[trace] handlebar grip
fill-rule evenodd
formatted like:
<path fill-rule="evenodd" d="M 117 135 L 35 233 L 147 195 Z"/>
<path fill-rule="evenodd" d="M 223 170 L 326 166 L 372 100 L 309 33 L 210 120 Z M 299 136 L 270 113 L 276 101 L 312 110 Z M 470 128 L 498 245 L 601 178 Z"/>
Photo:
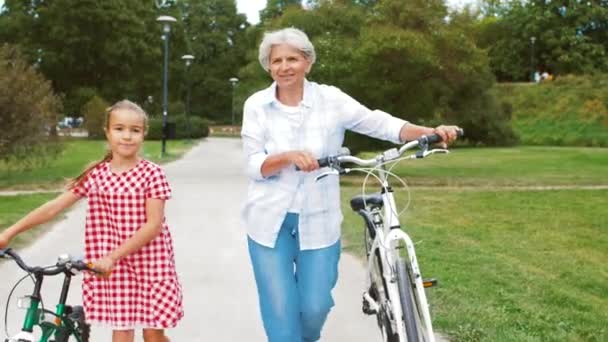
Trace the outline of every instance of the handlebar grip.
<path fill-rule="evenodd" d="M 318 161 L 319 167 L 325 167 L 329 166 L 330 162 L 330 157 L 319 158 Z"/>
<path fill-rule="evenodd" d="M 426 136 L 426 140 L 428 144 L 434 144 L 442 141 L 442 139 L 440 135 L 436 134 L 431 134 L 433 135 Z M 457 137 L 459 138 L 464 136 L 464 132 L 463 129 L 458 129 L 457 132 Z"/>
<path fill-rule="evenodd" d="M 94 268 L 94 264 L 90 262 L 88 263 L 86 263 L 86 270 L 92 272 L 98 276 L 104 278 L 109 278 L 112 272 L 105 272 L 105 273 Z"/>

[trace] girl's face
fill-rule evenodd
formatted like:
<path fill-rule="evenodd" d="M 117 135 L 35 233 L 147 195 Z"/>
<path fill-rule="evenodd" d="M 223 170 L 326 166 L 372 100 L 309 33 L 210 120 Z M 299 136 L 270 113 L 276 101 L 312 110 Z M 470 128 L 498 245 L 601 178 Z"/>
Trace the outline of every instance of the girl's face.
<path fill-rule="evenodd" d="M 136 158 L 140 148 L 144 140 L 145 128 L 145 120 L 143 115 L 137 112 L 125 109 L 118 109 L 110 113 L 108 125 L 105 130 L 107 139 L 114 157 L 120 157 L 124 159 L 129 159 Z"/>
<path fill-rule="evenodd" d="M 307 58 L 297 49 L 287 44 L 280 44 L 272 47 L 269 60 L 269 68 L 271 76 L 275 82 L 276 81 L 279 88 L 299 87 L 303 85 L 304 79 L 307 73 L 310 71 L 311 65 Z"/>

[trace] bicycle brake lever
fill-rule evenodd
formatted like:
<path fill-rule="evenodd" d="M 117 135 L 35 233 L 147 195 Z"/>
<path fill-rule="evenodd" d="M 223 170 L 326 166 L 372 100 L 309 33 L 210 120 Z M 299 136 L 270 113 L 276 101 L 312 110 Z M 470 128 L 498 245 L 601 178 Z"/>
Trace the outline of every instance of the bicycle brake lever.
<path fill-rule="evenodd" d="M 417 159 L 418 158 L 424 158 L 428 156 L 429 155 L 436 153 L 443 153 L 448 154 L 449 152 L 449 150 L 445 149 L 432 149 L 430 150 L 423 150 L 417 151 L 415 155 Z"/>
<path fill-rule="evenodd" d="M 340 173 L 339 171 L 332 168 L 330 171 L 325 172 L 321 174 L 315 178 L 315 182 L 320 180 L 321 179 L 327 177 L 325 176 L 334 175 L 339 175 Z"/>

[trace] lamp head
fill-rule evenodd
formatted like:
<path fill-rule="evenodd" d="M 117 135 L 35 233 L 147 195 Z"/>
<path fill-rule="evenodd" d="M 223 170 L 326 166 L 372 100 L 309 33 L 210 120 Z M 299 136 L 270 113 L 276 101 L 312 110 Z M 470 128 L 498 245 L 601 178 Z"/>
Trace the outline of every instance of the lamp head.
<path fill-rule="evenodd" d="M 171 28 L 171 24 L 172 24 L 178 21 L 173 17 L 171 16 L 162 15 L 157 18 L 156 21 L 163 24 L 163 32 L 168 33 L 170 32 Z"/>
<path fill-rule="evenodd" d="M 187 54 L 189 55 L 184 55 L 180 58 L 185 61 L 186 66 L 190 66 L 191 62 L 196 58 L 192 55 L 191 55 Z"/>

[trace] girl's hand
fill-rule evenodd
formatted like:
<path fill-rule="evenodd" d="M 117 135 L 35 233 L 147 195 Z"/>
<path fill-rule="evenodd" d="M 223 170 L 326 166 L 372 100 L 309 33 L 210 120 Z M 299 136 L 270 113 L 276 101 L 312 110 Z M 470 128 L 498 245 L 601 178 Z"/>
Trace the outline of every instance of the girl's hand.
<path fill-rule="evenodd" d="M 101 273 L 102 276 L 109 276 L 115 266 L 115 260 L 108 255 L 104 257 L 100 259 L 99 259 L 93 263 L 93 268 Z"/>
<path fill-rule="evenodd" d="M 12 238 L 12 237 L 7 234 L 9 233 L 4 232 L 0 233 L 0 249 L 6 248 L 9 245 Z"/>
<path fill-rule="evenodd" d="M 290 162 L 294 164 L 302 171 L 308 172 L 313 171 L 319 168 L 318 162 L 316 158 L 310 153 L 305 151 L 292 151 L 287 153 L 287 157 Z"/>

